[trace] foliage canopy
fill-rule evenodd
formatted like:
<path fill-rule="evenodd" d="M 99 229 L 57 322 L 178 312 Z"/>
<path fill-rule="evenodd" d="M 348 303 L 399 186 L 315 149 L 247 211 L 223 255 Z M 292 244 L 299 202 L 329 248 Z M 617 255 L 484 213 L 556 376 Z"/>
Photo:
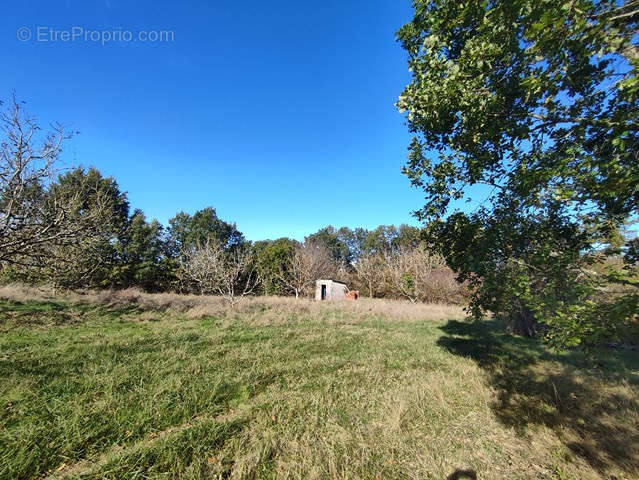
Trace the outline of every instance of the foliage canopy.
<path fill-rule="evenodd" d="M 550 0 L 482 1 L 414 0 L 415 17 L 397 33 L 408 54 L 412 80 L 398 100 L 398 109 L 406 113 L 409 129 L 414 133 L 405 174 L 426 193 L 426 204 L 416 215 L 430 224 L 431 240 L 446 256 L 450 266 L 475 288 L 475 314 L 489 309 L 509 317 L 526 334 L 546 333 L 550 339 L 565 346 L 625 334 L 636 328 L 637 291 L 610 300 L 602 298 L 611 280 L 630 284 L 633 273 L 627 267 L 596 272 L 592 267 L 622 253 L 623 247 L 613 240 L 624 223 L 639 213 L 639 164 L 638 153 L 639 83 L 636 76 L 639 60 L 636 31 L 639 18 L 639 2 L 575 0 L 567 3 Z M 455 200 L 475 201 L 478 194 L 482 202 L 471 213 L 455 209 Z M 616 322 L 606 313 L 612 310 L 619 314 Z"/>

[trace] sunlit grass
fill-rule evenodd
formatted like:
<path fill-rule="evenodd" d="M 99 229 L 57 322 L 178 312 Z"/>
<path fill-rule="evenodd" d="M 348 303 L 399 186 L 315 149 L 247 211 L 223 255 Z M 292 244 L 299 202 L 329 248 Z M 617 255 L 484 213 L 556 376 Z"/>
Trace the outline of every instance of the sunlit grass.
<path fill-rule="evenodd" d="M 53 299 L 27 295 L 0 303 L 0 478 L 171 478 L 178 479 L 233 478 L 445 479 L 459 470 L 476 471 L 479 479 L 596 478 L 639 478 L 639 376 L 636 352 L 601 351 L 591 358 L 581 354 L 556 354 L 528 340 L 509 336 L 494 322 L 479 325 L 467 323 L 457 307 L 417 305 L 381 301 L 326 305 L 285 299 L 253 299 L 230 310 L 217 299 L 145 296 L 131 293 Z"/>

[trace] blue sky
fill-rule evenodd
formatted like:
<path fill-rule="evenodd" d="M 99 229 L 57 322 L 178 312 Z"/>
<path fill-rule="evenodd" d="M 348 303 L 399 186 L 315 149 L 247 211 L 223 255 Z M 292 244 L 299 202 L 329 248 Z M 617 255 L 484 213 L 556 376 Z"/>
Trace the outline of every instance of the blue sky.
<path fill-rule="evenodd" d="M 372 228 L 380 224 L 417 223 L 409 213 L 423 205 L 423 197 L 400 172 L 405 160 L 410 135 L 393 104 L 409 79 L 405 54 L 395 39 L 395 31 L 413 15 L 409 0 L 314 0 L 306 2 L 238 0 L 195 1 L 45 0 L 5 3 L 0 20 L 0 55 L 3 60 L 0 97 L 7 99 L 14 90 L 43 124 L 59 120 L 82 132 L 67 144 L 64 156 L 67 165 L 94 166 L 117 179 L 122 189 L 127 191 L 132 205 L 164 223 L 179 210 L 190 212 L 213 205 L 224 220 L 234 221 L 250 240 L 287 236 L 300 238 L 326 225 Z M 80 36 L 74 41 L 56 41 L 48 31 L 92 31 L 173 31 L 173 42 L 94 42 Z M 19 41 L 16 32 L 24 26 L 33 34 L 29 41 Z"/>

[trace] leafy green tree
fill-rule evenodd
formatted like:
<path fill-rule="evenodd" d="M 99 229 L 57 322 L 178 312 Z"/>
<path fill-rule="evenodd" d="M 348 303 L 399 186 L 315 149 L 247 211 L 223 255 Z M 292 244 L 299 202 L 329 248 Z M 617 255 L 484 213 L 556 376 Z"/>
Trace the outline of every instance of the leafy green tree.
<path fill-rule="evenodd" d="M 398 109 L 406 113 L 409 129 L 414 133 L 405 174 L 426 193 L 426 204 L 416 215 L 430 224 L 431 239 L 446 256 L 449 265 L 474 286 L 474 310 L 477 315 L 488 308 L 511 319 L 520 332 L 532 335 L 543 333 L 557 345 L 572 345 L 637 334 L 633 327 L 638 304 L 636 293 L 605 298 L 601 293 L 610 280 L 623 274 L 618 272 L 605 276 L 594 274 L 591 266 L 600 261 L 615 229 L 639 210 L 639 178 L 638 139 L 639 97 L 637 33 L 639 10 L 636 0 L 577 0 L 569 2 L 550 0 L 498 0 L 494 1 L 414 0 L 415 17 L 397 33 L 408 54 L 412 80 L 398 100 Z M 451 200 L 471 200 L 478 194 L 483 203 L 469 214 L 455 210 Z"/>
<path fill-rule="evenodd" d="M 116 286 L 124 288 L 131 287 L 139 287 L 147 291 L 155 292 L 168 289 L 173 276 L 170 263 L 166 255 L 166 247 L 163 237 L 163 227 L 156 219 L 148 223 L 142 211 L 136 209 L 129 221 L 123 236 L 117 246 L 118 261 L 113 275 L 116 279 Z"/>
<path fill-rule="evenodd" d="M 119 260 L 117 246 L 124 236 L 129 220 L 129 204 L 126 193 L 121 191 L 116 181 L 111 177 L 105 177 L 95 168 L 86 169 L 79 167 L 60 175 L 57 181 L 52 184 L 47 194 L 70 207 L 65 213 L 67 222 L 77 226 L 73 232 L 65 235 L 65 241 L 61 243 L 51 243 L 47 245 L 51 260 L 42 273 L 52 280 L 56 285 L 67 288 L 88 287 L 111 287 L 117 285 L 117 268 Z"/>
<path fill-rule="evenodd" d="M 345 264 L 349 264 L 352 260 L 352 254 L 348 244 L 350 236 L 349 230 L 345 229 L 336 230 L 333 226 L 328 226 L 310 235 L 305 238 L 305 243 L 320 244 L 329 250 L 335 261 Z"/>
<path fill-rule="evenodd" d="M 366 255 L 390 253 L 398 250 L 402 248 L 407 249 L 411 249 L 422 243 L 422 238 L 421 229 L 403 223 L 399 228 L 393 225 L 382 225 L 373 230 L 367 232 L 362 246 L 362 250 Z"/>
<path fill-rule="evenodd" d="M 214 240 L 220 244 L 225 248 L 234 248 L 243 245 L 245 241 L 243 234 L 238 230 L 235 224 L 226 222 L 219 218 L 215 209 L 211 207 L 206 208 L 198 211 L 192 216 L 182 211 L 169 220 L 168 235 L 168 244 L 169 250 L 173 256 L 177 257 L 183 249 L 193 248 L 198 245 L 202 245 L 210 240 Z"/>
<path fill-rule="evenodd" d="M 226 266 L 233 264 L 232 258 L 236 260 L 246 257 L 250 248 L 243 235 L 234 224 L 226 222 L 219 218 L 214 208 L 208 207 L 190 215 L 182 211 L 169 220 L 166 237 L 167 264 L 170 272 L 180 283 L 177 287 L 182 290 L 193 291 L 194 285 L 192 276 L 183 274 L 185 265 L 190 262 L 191 266 L 198 265 L 203 268 L 196 269 L 201 273 L 205 270 L 202 263 L 203 259 L 208 258 L 206 254 L 214 251 L 218 254 L 218 249 L 222 249 L 228 256 Z M 251 291 L 255 290 L 252 286 Z"/>
<path fill-rule="evenodd" d="M 285 295 L 290 293 L 288 288 L 281 278 L 282 272 L 286 272 L 288 266 L 295 253 L 298 243 L 288 238 L 282 238 L 274 241 L 263 241 L 255 242 L 252 247 L 257 270 L 262 283 L 261 288 L 262 292 L 268 295 Z"/>
<path fill-rule="evenodd" d="M 392 251 L 392 245 L 397 236 L 398 231 L 396 227 L 392 225 L 388 226 L 384 225 L 380 225 L 380 226 L 368 232 L 363 243 L 362 250 L 366 255 L 379 254 L 383 254 Z"/>
<path fill-rule="evenodd" d="M 348 257 L 351 264 L 355 262 L 363 253 L 363 249 L 364 243 L 369 232 L 365 229 L 360 227 L 353 229 L 346 227 L 342 227 L 337 232 L 337 236 L 340 242 L 346 246 L 349 252 Z"/>
<path fill-rule="evenodd" d="M 422 232 L 420 228 L 404 224 L 399 227 L 396 238 L 392 241 L 394 250 L 405 249 L 413 249 L 423 243 Z"/>

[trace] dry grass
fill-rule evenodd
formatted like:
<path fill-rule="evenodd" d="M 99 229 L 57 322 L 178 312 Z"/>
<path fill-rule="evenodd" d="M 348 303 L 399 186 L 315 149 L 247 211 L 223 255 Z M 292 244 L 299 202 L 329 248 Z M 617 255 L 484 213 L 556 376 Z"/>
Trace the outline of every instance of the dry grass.
<path fill-rule="evenodd" d="M 108 290 L 54 293 L 50 288 L 14 284 L 0 287 L 0 299 L 22 302 L 35 301 L 61 301 L 74 304 L 89 304 L 115 306 L 137 306 L 144 310 L 176 313 L 194 319 L 231 313 L 245 313 L 258 312 L 258 316 L 266 310 L 280 318 L 282 314 L 316 314 L 334 311 L 345 312 L 354 317 L 366 319 L 375 316 L 405 321 L 439 320 L 451 318 L 460 318 L 465 315 L 463 307 L 456 305 L 413 303 L 408 301 L 362 298 L 355 302 L 323 303 L 308 299 L 296 299 L 292 297 L 265 296 L 261 297 L 250 296 L 242 298 L 232 306 L 221 296 L 204 296 L 169 293 L 150 294 L 136 289 L 118 290 Z"/>
<path fill-rule="evenodd" d="M 458 307 L 379 301 L 331 304 L 276 298 L 248 298 L 231 308 L 221 298 L 145 294 L 135 291 L 68 294 L 62 299 L 44 291 L 15 286 L 0 289 L 0 319 L 4 315 L 0 340 L 0 479 L 42 478 L 105 479 L 151 478 L 156 479 L 422 479 L 445 480 L 464 470 L 476 472 L 478 479 L 639 479 L 639 361 L 628 352 L 600 351 L 588 357 L 578 353 L 556 354 L 534 342 L 506 335 L 497 323 L 469 324 Z M 61 317 L 43 328 L 39 318 Z"/>

